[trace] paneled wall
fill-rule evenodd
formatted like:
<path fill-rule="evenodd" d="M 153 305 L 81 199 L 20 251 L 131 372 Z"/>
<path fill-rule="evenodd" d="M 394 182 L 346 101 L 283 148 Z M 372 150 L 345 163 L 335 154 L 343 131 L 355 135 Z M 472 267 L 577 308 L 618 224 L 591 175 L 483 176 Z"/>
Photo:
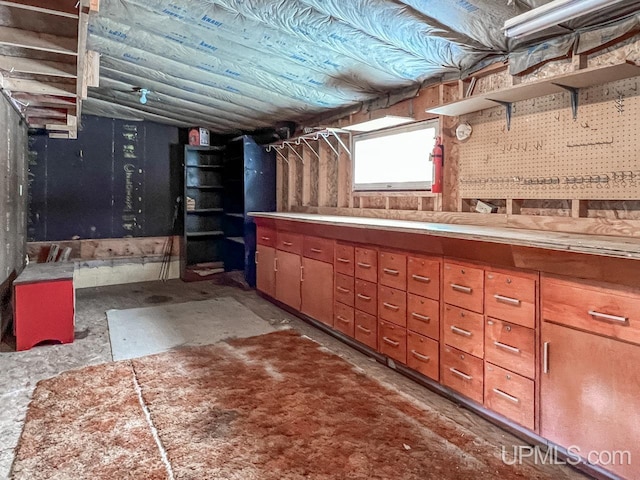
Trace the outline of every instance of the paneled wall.
<path fill-rule="evenodd" d="M 440 128 L 445 148 L 444 191 L 443 195 L 433 195 L 428 192 L 386 193 L 354 193 L 351 189 L 351 159 L 333 139 L 338 156 L 323 141 L 310 146 L 301 144 L 295 152 L 284 150 L 286 158 L 278 157 L 279 175 L 278 190 L 279 210 L 488 225 L 640 237 L 640 136 L 636 135 L 640 105 L 639 76 L 627 79 L 580 89 L 577 119 L 573 120 L 569 92 L 515 102 L 510 131 L 506 127 L 505 109 L 500 106 L 458 117 L 440 116 Z M 368 112 L 362 111 L 319 127 L 338 127 L 388 115 L 412 115 L 418 120 L 433 118 L 424 110 L 469 96 L 506 89 L 515 85 L 553 77 L 582 69 L 631 62 L 640 65 L 640 36 L 636 34 L 604 49 L 579 56 L 563 58 L 517 77 L 509 75 L 507 65 L 495 65 L 477 73 L 474 80 L 455 81 L 423 88 L 417 96 L 386 108 Z M 474 130 L 470 139 L 460 142 L 455 137 L 455 129 L 460 122 L 469 122 Z M 478 199 L 497 206 L 497 213 L 485 214 L 474 212 Z"/>
<path fill-rule="evenodd" d="M 2 174 L 0 184 L 0 209 L 2 216 L 2 227 L 0 231 L 0 333 L 4 332 L 11 316 L 11 282 L 23 268 L 26 248 L 27 173 L 27 126 L 5 97 L 0 95 L 0 163 Z"/>

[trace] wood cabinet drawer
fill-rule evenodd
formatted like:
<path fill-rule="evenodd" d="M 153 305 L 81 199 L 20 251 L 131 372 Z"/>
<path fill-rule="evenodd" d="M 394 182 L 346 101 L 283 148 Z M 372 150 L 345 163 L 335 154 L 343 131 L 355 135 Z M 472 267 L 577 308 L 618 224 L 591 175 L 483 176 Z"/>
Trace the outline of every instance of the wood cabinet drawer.
<path fill-rule="evenodd" d="M 337 273 L 335 275 L 335 300 L 349 306 L 354 307 L 354 279 L 353 277 Z"/>
<path fill-rule="evenodd" d="M 534 430 L 534 382 L 531 380 L 489 363 L 486 363 L 484 383 L 485 387 L 484 395 L 486 407 L 506 417 L 527 428 Z"/>
<path fill-rule="evenodd" d="M 403 327 L 406 327 L 406 292 L 381 285 L 378 285 L 378 315 L 380 319 L 389 321 Z"/>
<path fill-rule="evenodd" d="M 334 253 L 334 268 L 337 273 L 340 273 L 345 275 L 354 276 L 354 261 L 355 257 L 354 252 L 354 246 L 339 243 L 336 243 Z"/>
<path fill-rule="evenodd" d="M 449 345 L 478 357 L 482 358 L 484 350 L 484 320 L 482 315 L 459 308 L 454 306 L 446 305 L 444 311 L 444 327 L 443 332 L 444 338 L 444 342 Z"/>
<path fill-rule="evenodd" d="M 438 301 L 426 298 L 416 295 L 407 293 L 407 329 L 437 340 L 439 339 L 439 313 L 440 305 Z"/>
<path fill-rule="evenodd" d="M 467 266 L 467 265 L 445 262 L 443 279 L 444 283 L 444 302 L 483 314 L 483 309 L 484 295 L 483 291 L 484 277 L 484 271 L 480 268 Z"/>
<path fill-rule="evenodd" d="M 429 338 L 407 330 L 407 365 L 411 368 L 434 380 L 438 381 L 439 377 L 439 342 Z"/>
<path fill-rule="evenodd" d="M 491 318 L 487 318 L 485 325 L 485 360 L 529 378 L 535 378 L 535 330 Z"/>
<path fill-rule="evenodd" d="M 436 300 L 440 299 L 440 262 L 432 258 L 409 256 L 407 260 L 407 292 Z"/>
<path fill-rule="evenodd" d="M 375 249 L 356 247 L 355 250 L 355 263 L 354 267 L 355 271 L 355 277 L 366 281 L 376 283 L 377 281 L 377 268 L 378 264 L 377 257 L 377 252 Z"/>
<path fill-rule="evenodd" d="M 324 238 L 309 236 L 305 236 L 303 242 L 303 257 L 312 258 L 324 262 L 333 264 L 334 260 L 334 240 Z"/>
<path fill-rule="evenodd" d="M 277 249 L 280 250 L 301 255 L 303 248 L 303 239 L 302 235 L 293 233 L 287 232 L 278 231 L 276 236 L 277 242 Z"/>
<path fill-rule="evenodd" d="M 547 277 L 543 277 L 541 281 L 541 302 L 543 319 L 595 333 L 635 343 L 640 345 L 640 291 L 586 284 L 575 281 Z"/>
<path fill-rule="evenodd" d="M 379 348 L 379 352 L 403 364 L 406 364 L 406 339 L 407 333 L 405 328 L 396 325 L 382 320 L 380 320 L 378 326 L 378 333 L 379 337 L 378 342 Z"/>
<path fill-rule="evenodd" d="M 377 320 L 375 316 L 356 310 L 354 315 L 355 321 L 355 339 L 377 351 Z"/>
<path fill-rule="evenodd" d="M 334 305 L 334 320 L 333 325 L 335 329 L 353 338 L 354 336 L 354 329 L 355 325 L 354 320 L 354 308 L 337 302 Z"/>
<path fill-rule="evenodd" d="M 487 270 L 485 274 L 485 313 L 489 316 L 509 321 L 530 328 L 535 328 L 536 283 L 533 278 L 526 278 Z"/>
<path fill-rule="evenodd" d="M 406 290 L 407 286 L 407 278 L 406 274 L 407 270 L 407 257 L 403 254 L 381 251 L 378 260 L 378 281 L 380 284 L 401 290 Z"/>
<path fill-rule="evenodd" d="M 460 393 L 481 404 L 483 403 L 483 390 L 484 362 L 480 359 L 459 350 L 445 345 L 442 349 L 440 382 L 444 385 Z"/>
<path fill-rule="evenodd" d="M 355 281 L 355 308 L 371 315 L 377 316 L 377 284 L 357 279 Z"/>
<path fill-rule="evenodd" d="M 257 239 L 256 237 L 257 244 L 266 246 L 275 247 L 276 245 L 276 231 L 272 229 L 265 227 L 257 227 Z"/>

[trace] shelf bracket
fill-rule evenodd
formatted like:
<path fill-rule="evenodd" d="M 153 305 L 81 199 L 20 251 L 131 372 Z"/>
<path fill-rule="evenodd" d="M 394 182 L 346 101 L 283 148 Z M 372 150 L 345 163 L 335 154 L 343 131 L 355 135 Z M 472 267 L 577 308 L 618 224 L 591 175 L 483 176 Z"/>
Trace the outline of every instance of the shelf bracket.
<path fill-rule="evenodd" d="M 508 132 L 510 130 L 512 115 L 512 102 L 501 101 L 501 100 L 488 99 L 488 100 L 499 104 L 505 107 L 506 121 L 507 128 Z"/>
<path fill-rule="evenodd" d="M 289 164 L 288 158 L 283 154 L 282 153 L 281 151 L 283 147 L 278 148 L 277 146 L 273 146 L 273 149 L 275 149 L 276 154 L 282 157 L 283 160 L 288 164 Z M 271 151 L 272 147 L 270 144 L 266 149 L 267 149 L 267 152 Z"/>
<path fill-rule="evenodd" d="M 303 157 L 299 154 L 290 142 L 285 142 L 285 145 L 288 147 L 289 151 L 293 152 L 300 160 L 303 164 L 304 166 L 304 161 Z M 299 141 L 300 140 L 296 141 L 296 145 L 299 145 Z"/>
<path fill-rule="evenodd" d="M 351 153 L 349 149 L 345 144 L 340 137 L 338 133 L 344 133 L 346 132 L 349 136 L 349 140 L 351 137 L 351 133 L 347 131 L 344 130 L 328 129 L 329 133 L 330 133 L 334 135 L 341 146 L 346 152 L 351 157 Z"/>
<path fill-rule="evenodd" d="M 319 154 L 311 145 L 307 140 L 306 138 L 302 137 L 301 138 L 301 139 L 306 146 L 311 150 L 318 160 L 320 158 Z"/>
<path fill-rule="evenodd" d="M 571 98 L 570 96 L 573 119 L 574 121 L 577 120 L 578 106 L 579 92 L 579 88 L 567 86 L 560 84 L 556 83 L 552 83 L 552 84 L 565 90 L 571 93 Z"/>

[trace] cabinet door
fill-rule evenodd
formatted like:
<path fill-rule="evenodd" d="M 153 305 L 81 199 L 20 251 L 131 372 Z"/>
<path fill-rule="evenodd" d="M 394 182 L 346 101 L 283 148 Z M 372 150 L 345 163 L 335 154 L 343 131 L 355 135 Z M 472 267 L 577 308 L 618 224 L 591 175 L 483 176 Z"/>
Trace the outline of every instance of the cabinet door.
<path fill-rule="evenodd" d="M 638 478 L 639 466 L 633 459 L 640 459 L 640 413 L 639 409 L 640 389 L 640 347 L 611 339 L 553 324 L 542 322 L 542 340 L 547 352 L 547 369 L 541 373 L 541 435 L 564 447 L 574 446 L 580 448 L 579 452 L 574 449 L 572 453 L 587 455 L 592 451 L 602 452 L 629 451 L 632 464 L 628 466 L 625 461 L 603 467 L 625 478 Z"/>
<path fill-rule="evenodd" d="M 308 258 L 302 258 L 303 271 L 302 282 L 302 296 L 301 311 L 312 318 L 328 325 L 333 325 L 333 265 L 331 264 Z"/>
<path fill-rule="evenodd" d="M 300 286 L 301 272 L 301 257 L 295 254 L 278 250 L 276 252 L 275 276 L 276 278 L 276 299 L 285 304 L 297 310 L 300 310 L 301 298 L 301 290 Z"/>
<path fill-rule="evenodd" d="M 256 284 L 258 290 L 270 296 L 274 297 L 276 293 L 275 260 L 276 252 L 274 248 L 258 244 L 256 256 L 257 274 Z"/>

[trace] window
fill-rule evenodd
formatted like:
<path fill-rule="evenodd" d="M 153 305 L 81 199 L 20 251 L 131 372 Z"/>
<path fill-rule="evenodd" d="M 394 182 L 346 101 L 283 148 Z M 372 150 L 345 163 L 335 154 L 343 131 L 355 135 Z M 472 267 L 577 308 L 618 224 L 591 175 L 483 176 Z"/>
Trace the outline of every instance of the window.
<path fill-rule="evenodd" d="M 438 127 L 438 120 L 424 122 L 353 136 L 354 180 L 354 191 L 368 190 L 430 190 L 433 178 L 433 166 L 430 156 L 434 146 Z"/>

